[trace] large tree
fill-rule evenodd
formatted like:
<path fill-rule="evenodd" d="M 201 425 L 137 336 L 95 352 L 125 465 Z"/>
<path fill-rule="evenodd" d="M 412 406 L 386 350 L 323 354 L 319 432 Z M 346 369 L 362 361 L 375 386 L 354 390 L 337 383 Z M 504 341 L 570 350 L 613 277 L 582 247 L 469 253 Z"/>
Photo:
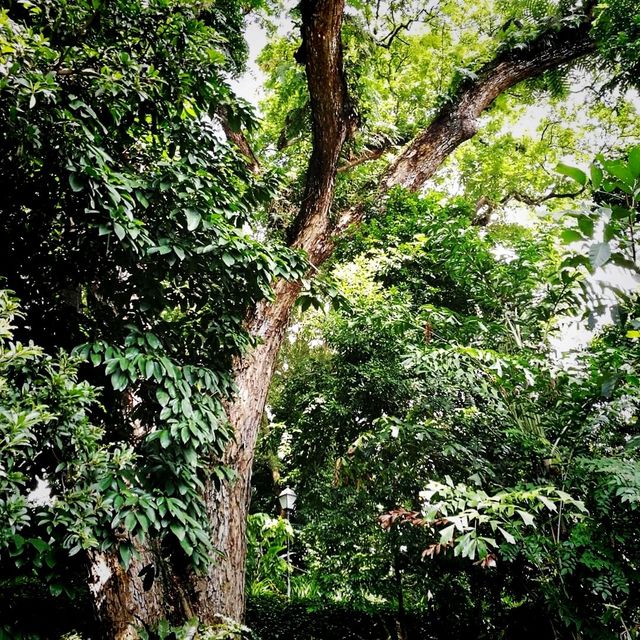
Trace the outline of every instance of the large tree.
<path fill-rule="evenodd" d="M 341 32 L 345 3 L 329 1 L 301 2 L 302 43 L 295 57 L 304 65 L 308 86 L 312 128 L 312 145 L 300 208 L 287 233 L 291 246 L 304 251 L 313 267 L 319 267 L 331 255 L 336 238 L 347 228 L 361 219 L 365 208 L 357 205 L 340 212 L 331 212 L 342 148 L 356 130 L 358 120 L 344 74 Z M 208 578 L 205 605 L 236 618 L 242 615 L 244 596 L 245 519 L 249 503 L 251 470 L 256 440 L 271 378 L 294 304 L 302 288 L 301 280 L 279 280 L 274 287 L 274 300 L 261 303 L 248 319 L 249 331 L 261 341 L 248 356 L 236 360 L 233 375 L 239 390 L 229 406 L 229 416 L 236 435 L 236 445 L 227 449 L 226 460 L 237 472 L 238 481 L 213 496 L 212 517 L 220 537 L 215 540 L 227 554 L 220 565 L 212 565 Z M 473 80 L 465 82 L 427 126 L 400 152 L 380 178 L 379 193 L 383 194 L 395 185 L 418 191 L 453 151 L 478 131 L 480 116 L 500 94 L 520 82 L 571 62 L 595 50 L 591 35 L 591 6 L 580 6 L 568 25 L 546 31 L 521 48 L 501 52 L 480 69 Z"/>
<path fill-rule="evenodd" d="M 512 16 L 497 33 L 509 35 L 483 50 L 484 63 L 456 80 L 439 109 L 433 107 L 418 129 L 345 155 L 362 123 L 357 93 L 345 72 L 343 41 L 346 27 L 344 0 L 303 0 L 299 8 L 301 39 L 294 58 L 304 69 L 310 130 L 309 154 L 297 210 L 285 232 L 264 235 L 270 221 L 255 214 L 273 193 L 274 181 L 263 174 L 242 130 L 252 126 L 251 114 L 229 89 L 227 78 L 242 67 L 244 51 L 241 36 L 243 6 L 233 2 L 175 2 L 171 0 L 64 3 L 52 0 L 41 5 L 13 2 L 0 14 L 2 79 L 0 87 L 4 252 L 10 258 L 3 275 L 23 300 L 31 330 L 47 348 L 86 346 L 80 352 L 96 367 L 85 375 L 107 385 L 104 420 L 111 442 L 129 441 L 140 455 L 137 473 L 125 481 L 113 475 L 104 482 L 113 519 L 101 539 L 87 546 L 95 603 L 111 637 L 129 637 L 137 625 L 154 625 L 160 618 L 216 620 L 218 615 L 241 619 L 244 605 L 245 531 L 255 444 L 274 367 L 305 273 L 312 277 L 332 253 L 337 236 L 364 217 L 366 206 L 353 198 L 339 211 L 334 205 L 337 175 L 393 150 L 393 159 L 379 174 L 373 191 L 379 198 L 395 186 L 419 191 L 458 146 L 478 133 L 481 116 L 499 96 L 519 83 L 567 66 L 596 51 L 594 20 L 601 40 L 623 28 L 616 12 L 607 23 L 592 1 L 544 3 L 549 15 L 521 30 Z M 377 46 L 387 51 L 417 18 L 438 13 L 431 5 L 407 5 Z M 611 42 L 604 51 L 614 73 L 622 50 Z M 522 10 L 527 3 L 510 2 L 497 19 Z"/>

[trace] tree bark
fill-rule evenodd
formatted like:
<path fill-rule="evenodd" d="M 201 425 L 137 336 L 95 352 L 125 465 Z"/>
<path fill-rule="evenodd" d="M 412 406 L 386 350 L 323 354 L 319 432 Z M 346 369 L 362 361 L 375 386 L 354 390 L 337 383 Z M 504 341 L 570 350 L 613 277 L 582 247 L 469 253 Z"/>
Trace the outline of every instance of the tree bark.
<path fill-rule="evenodd" d="M 301 290 L 301 283 L 281 280 L 276 283 L 273 300 L 260 303 L 248 321 L 248 329 L 258 343 L 251 353 L 235 362 L 234 371 L 237 393 L 226 409 L 234 431 L 234 440 L 226 451 L 224 462 L 235 471 L 236 480 L 225 484 L 219 489 L 210 488 L 207 499 L 210 522 L 214 536 L 213 545 L 225 554 L 199 582 L 197 610 L 202 619 L 213 621 L 220 616 L 238 620 L 242 619 L 244 608 L 244 573 L 246 553 L 246 519 L 249 507 L 251 474 L 256 441 L 272 376 L 294 304 Z M 313 119 L 313 149 L 308 166 L 305 190 L 300 210 L 289 234 L 290 245 L 306 252 L 312 267 L 318 267 L 332 251 L 330 210 L 333 199 L 338 162 L 343 145 L 356 126 L 356 116 L 349 99 L 343 72 L 341 30 L 345 0 L 304 0 L 300 6 L 302 17 L 302 45 L 297 54 L 298 60 L 305 64 Z"/>
<path fill-rule="evenodd" d="M 384 192 L 395 186 L 400 186 L 413 191 L 419 190 L 455 149 L 478 132 L 480 115 L 488 109 L 498 96 L 522 81 L 540 76 L 546 71 L 565 65 L 595 50 L 595 44 L 589 35 L 591 22 L 585 22 L 577 27 L 565 27 L 555 32 L 542 34 L 523 50 L 509 51 L 499 55 L 480 70 L 475 80 L 469 82 L 438 115 L 425 131 L 416 137 L 390 167 L 381 181 L 380 189 Z"/>
<path fill-rule="evenodd" d="M 160 553 L 153 543 L 142 544 L 133 542 L 138 555 L 133 557 L 127 571 L 122 567 L 117 552 L 91 552 L 89 556 L 89 586 L 98 618 L 102 623 L 100 630 L 101 637 L 111 640 L 132 640 L 138 637 L 138 629 L 154 630 L 159 622 L 164 619 L 182 622 L 192 617 L 193 613 L 185 595 L 181 582 L 171 566 L 165 567 Z"/>

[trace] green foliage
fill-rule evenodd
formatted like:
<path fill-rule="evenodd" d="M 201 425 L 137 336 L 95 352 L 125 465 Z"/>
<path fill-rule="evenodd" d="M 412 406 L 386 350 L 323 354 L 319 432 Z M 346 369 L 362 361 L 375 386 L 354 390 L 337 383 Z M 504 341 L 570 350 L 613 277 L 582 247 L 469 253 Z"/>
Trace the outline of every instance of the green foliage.
<path fill-rule="evenodd" d="M 421 493 L 423 519 L 418 523 L 431 528 L 440 527 L 438 531 L 438 542 L 425 550 L 426 555 L 433 557 L 434 553 L 440 553 L 451 545 L 454 555 L 473 560 L 477 557 L 488 567 L 496 561 L 493 552 L 497 551 L 500 545 L 514 545 L 526 537 L 525 527 L 536 527 L 536 520 L 550 521 L 561 505 L 565 510 L 571 508 L 576 511 L 572 516 L 574 521 L 580 518 L 580 513 L 585 511 L 584 505 L 564 492 L 551 487 L 533 487 L 517 488 L 491 495 L 480 489 L 462 484 L 454 485 L 448 476 L 445 484 L 431 481 Z"/>
<path fill-rule="evenodd" d="M 346 603 L 306 602 L 295 601 L 291 602 L 271 596 L 254 597 L 247 602 L 247 624 L 252 630 L 256 640 L 307 640 L 330 637 L 339 640 L 353 640 L 381 638 L 394 634 L 397 623 L 396 612 L 389 608 L 379 607 L 374 611 L 357 608 Z M 429 639 L 433 638 L 433 623 L 422 611 L 410 612 L 407 624 L 416 637 Z M 445 638 L 449 636 L 442 635 L 437 637 Z"/>
<path fill-rule="evenodd" d="M 219 124 L 223 116 L 232 128 L 256 126 L 251 108 L 231 92 L 227 77 L 241 68 L 247 51 L 242 39 L 243 6 L 224 0 L 208 3 L 169 0 L 66 3 L 58 0 L 11 3 L 0 11 L 0 111 L 2 122 L 0 173 L 3 194 L 1 230 L 6 282 L 22 300 L 26 328 L 19 330 L 51 353 L 62 347 L 83 359 L 82 376 L 103 387 L 102 406 L 95 409 L 95 421 L 105 427 L 105 440 L 115 444 L 113 469 L 95 469 L 103 499 L 82 524 L 68 522 L 69 531 L 57 539 L 73 550 L 119 542 L 121 559 L 126 566 L 132 554 L 131 538 L 148 534 L 166 539 L 173 553 L 189 556 L 195 565 L 203 568 L 212 555 L 202 495 L 205 478 L 227 479 L 230 472 L 217 464 L 230 435 L 221 401 L 232 392 L 231 359 L 251 346 L 243 322 L 248 307 L 271 293 L 270 284 L 275 277 L 297 277 L 305 271 L 304 260 L 275 241 L 258 241 L 258 224 L 277 179 L 270 175 L 253 178 L 244 160 L 225 140 Z M 53 467 L 48 480 L 52 485 L 63 481 L 65 469 Z"/>
<path fill-rule="evenodd" d="M 104 442 L 104 430 L 91 423 L 89 415 L 97 407 L 96 390 L 87 383 L 78 381 L 77 372 L 78 361 L 62 353 L 56 358 L 48 357 L 36 346 L 13 341 L 14 321 L 21 316 L 17 304 L 7 291 L 0 291 L 0 431 L 2 438 L 0 453 L 0 551 L 7 577 L 13 573 L 11 565 L 43 581 L 55 596 L 72 587 L 63 572 L 69 558 L 86 550 L 103 548 L 109 544 L 111 526 L 117 526 L 119 506 L 123 493 L 134 495 L 138 508 L 150 507 L 150 497 L 142 493 L 132 494 L 130 487 L 139 483 L 136 471 L 136 455 L 130 446 L 107 446 Z M 131 514 L 137 513 L 127 499 L 125 525 L 132 530 L 140 525 L 129 525 Z M 119 482 L 105 483 L 105 478 L 116 478 Z M 108 525 L 115 515 L 116 525 Z"/>
<path fill-rule="evenodd" d="M 293 539 L 293 530 L 289 522 L 283 518 L 273 518 L 265 513 L 254 513 L 249 516 L 247 528 L 248 561 L 246 570 L 250 596 L 273 595 L 286 593 L 286 576 L 292 569 L 286 558 L 286 552 Z"/>
<path fill-rule="evenodd" d="M 640 147 L 635 146 L 628 150 L 625 158 L 610 160 L 600 154 L 588 170 L 588 174 L 580 169 L 565 165 L 558 165 L 558 171 L 571 178 L 584 188 L 589 187 L 593 194 L 594 202 L 567 213 L 573 220 L 573 225 L 564 229 L 560 237 L 565 244 L 580 243 L 580 247 L 588 246 L 587 253 L 581 248 L 570 252 L 563 262 L 563 269 L 580 271 L 592 274 L 601 270 L 608 265 L 636 276 L 640 271 L 635 227 L 638 221 L 639 206 L 638 191 L 640 184 Z M 597 302 L 600 292 L 595 289 L 591 278 L 577 279 L 585 306 L 585 315 L 591 315 L 592 322 L 596 313 L 604 311 L 605 305 Z M 610 285 L 619 299 L 624 300 L 628 298 L 628 293 L 616 285 L 615 277 Z"/>
<path fill-rule="evenodd" d="M 162 620 L 154 630 L 137 629 L 139 640 L 166 640 L 170 639 L 183 640 L 190 640 L 195 637 L 199 640 L 241 640 L 254 637 L 249 628 L 235 621 L 219 616 L 219 622 L 215 625 L 202 625 L 196 616 L 180 626 L 173 626 L 166 620 Z"/>
<path fill-rule="evenodd" d="M 618 0 L 614 2 L 601 3 L 599 7 L 600 11 L 595 24 L 594 30 L 602 55 L 609 61 L 615 78 L 613 83 L 622 85 L 622 87 L 637 86 L 640 67 L 640 55 L 638 51 L 638 40 L 640 36 L 640 10 L 635 0 Z"/>
<path fill-rule="evenodd" d="M 296 483 L 302 498 L 294 567 L 281 558 L 293 535 L 288 523 L 256 513 L 249 524 L 251 594 L 283 594 L 285 575 L 293 569 L 293 596 L 395 612 L 380 623 L 364 616 L 372 634 L 397 621 L 401 604 L 449 622 L 450 629 L 430 627 L 437 637 L 505 633 L 516 611 L 542 612 L 554 624 L 594 638 L 627 632 L 637 621 L 638 349 L 640 315 L 635 298 L 622 295 L 617 326 L 603 332 L 571 368 L 552 361 L 550 339 L 563 316 L 597 312 L 587 295 L 592 275 L 614 264 L 635 271 L 640 151 L 602 156 L 585 172 L 570 165 L 595 155 L 584 134 L 606 128 L 605 142 L 638 139 L 637 112 L 626 96 L 585 106 L 586 119 L 575 124 L 577 107 L 558 104 L 568 94 L 567 72 L 552 70 L 494 102 L 483 135 L 459 151 L 446 177 L 449 193 L 458 181 L 465 199 L 392 193 L 383 203 L 371 202 L 363 225 L 340 243 L 330 276 L 304 282 L 297 317 L 304 325 L 284 354 L 271 397 L 275 419 L 263 432 L 256 485 L 269 488 L 283 476 Z M 151 536 L 170 566 L 204 568 L 213 556 L 203 499 L 205 481 L 233 479 L 219 461 L 231 436 L 222 405 L 233 392 L 230 363 L 253 346 L 243 324 L 248 310 L 270 294 L 274 278 L 303 278 L 309 265 L 280 238 L 301 199 L 311 123 L 304 66 L 295 63 L 296 38 L 274 37 L 258 60 L 268 77 L 263 126 L 229 86 L 248 58 L 242 34 L 245 13 L 269 2 L 221 0 L 12 1 L 0 9 L 0 130 L 1 244 L 6 279 L 23 304 L 24 322 L 14 330 L 15 302 L 2 293 L 0 369 L 0 551 L 10 579 L 23 572 L 70 598 L 74 574 L 88 550 L 116 548 L 125 567 L 132 560 L 135 540 Z M 561 26 L 583 21 L 582 4 L 568 0 L 499 0 L 391 3 L 388 8 L 361 0 L 351 3 L 342 29 L 347 85 L 360 117 L 359 132 L 347 144 L 340 162 L 358 164 L 358 155 L 404 144 L 431 121 L 438 109 L 474 80 L 487 59 L 524 50 L 541 34 L 552 42 Z M 610 76 L 604 88 L 632 86 L 638 78 L 638 3 L 599 3 L 593 32 Z M 571 181 L 596 203 L 570 211 L 571 225 L 554 226 L 549 217 L 529 230 L 503 222 L 486 226 L 490 213 L 515 199 L 532 206 L 549 200 L 557 211 Z M 335 210 L 375 197 L 383 159 L 339 174 Z M 515 136 L 507 126 L 543 95 L 550 96 L 550 111 L 535 135 Z M 223 122 L 264 152 L 263 173 L 256 177 L 223 133 Z M 190 637 L 197 623 L 178 629 L 163 621 L 155 636 Z M 31 489 L 38 475 L 52 498 L 38 503 Z M 237 628 L 199 632 L 204 638 L 246 633 Z M 567 257 L 557 245 L 558 237 L 573 250 Z M 397 526 L 379 526 L 395 513 Z M 455 552 L 436 554 L 434 544 Z"/>
<path fill-rule="evenodd" d="M 285 352 L 272 397 L 274 417 L 262 439 L 256 486 L 272 495 L 265 473 L 295 484 L 299 497 L 296 567 L 305 570 L 299 577 L 321 601 L 358 603 L 362 607 L 399 606 L 400 588 L 405 608 L 418 607 L 459 622 L 462 636 L 478 625 L 484 634 L 505 633 L 517 619 L 526 628 L 528 615 L 543 616 L 556 628 L 600 639 L 625 630 L 637 618 L 635 541 L 637 484 L 637 304 L 627 296 L 617 326 L 608 329 L 571 365 L 553 361 L 548 340 L 561 316 L 582 314 L 584 302 L 575 291 L 586 276 L 580 271 L 589 247 L 564 258 L 554 239 L 575 229 L 545 222 L 533 230 L 498 224 L 474 228 L 468 204 L 433 195 L 420 198 L 398 192 L 391 194 L 385 211 L 373 213 L 339 248 L 333 273 L 349 305 L 324 315 L 312 314 Z M 578 233 L 597 232 L 597 226 L 576 218 Z M 564 171 L 590 186 L 592 177 L 567 167 Z"/>

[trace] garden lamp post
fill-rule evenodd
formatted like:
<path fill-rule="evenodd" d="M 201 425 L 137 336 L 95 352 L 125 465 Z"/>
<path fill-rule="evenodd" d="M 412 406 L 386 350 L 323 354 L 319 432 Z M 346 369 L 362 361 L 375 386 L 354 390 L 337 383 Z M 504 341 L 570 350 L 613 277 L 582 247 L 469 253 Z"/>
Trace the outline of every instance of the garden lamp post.
<path fill-rule="evenodd" d="M 288 522 L 290 522 L 290 516 L 295 507 L 297 496 L 291 488 L 286 487 L 278 496 L 281 508 Z M 291 575 L 290 550 L 290 544 L 289 537 L 287 537 L 287 598 L 290 599 L 291 589 L 290 579 Z"/>

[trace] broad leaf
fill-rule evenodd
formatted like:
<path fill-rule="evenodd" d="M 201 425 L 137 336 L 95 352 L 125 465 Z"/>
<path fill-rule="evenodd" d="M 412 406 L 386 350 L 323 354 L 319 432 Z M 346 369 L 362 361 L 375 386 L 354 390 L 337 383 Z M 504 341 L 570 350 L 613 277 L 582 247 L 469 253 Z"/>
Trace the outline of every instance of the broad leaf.
<path fill-rule="evenodd" d="M 595 268 L 601 267 L 608 262 L 611 256 L 611 250 L 609 244 L 604 242 L 592 245 L 589 250 L 589 258 L 591 265 Z"/>
<path fill-rule="evenodd" d="M 556 171 L 570 178 L 578 183 L 583 186 L 585 186 L 587 181 L 587 176 L 585 172 L 575 167 L 572 167 L 563 163 L 559 163 L 556 168 Z"/>

